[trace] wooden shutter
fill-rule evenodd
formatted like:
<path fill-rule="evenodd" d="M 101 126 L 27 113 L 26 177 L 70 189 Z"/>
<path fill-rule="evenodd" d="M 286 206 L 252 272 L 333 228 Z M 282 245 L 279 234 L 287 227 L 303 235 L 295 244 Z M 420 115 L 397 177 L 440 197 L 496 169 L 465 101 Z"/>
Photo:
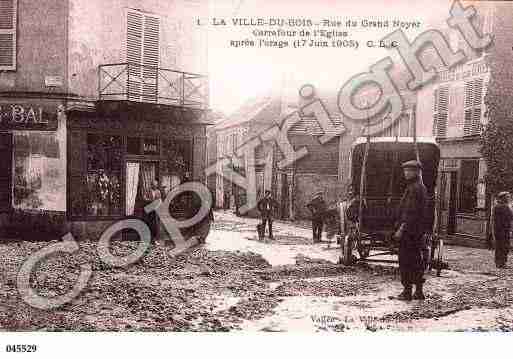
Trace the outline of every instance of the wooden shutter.
<path fill-rule="evenodd" d="M 128 84 L 129 94 L 127 99 L 135 101 L 157 102 L 157 81 L 159 61 L 160 18 L 152 15 L 148 15 L 138 11 L 130 10 L 127 15 L 127 58 L 129 75 Z"/>
<path fill-rule="evenodd" d="M 140 101 L 142 90 L 142 70 L 141 66 L 142 62 L 142 47 L 143 25 L 143 17 L 142 13 L 129 11 L 127 15 L 127 45 L 126 52 L 127 50 L 128 74 L 128 100 Z"/>
<path fill-rule="evenodd" d="M 435 91 L 435 112 L 434 119 L 435 131 L 435 136 L 441 138 L 445 138 L 447 135 L 448 106 L 449 98 L 449 86 L 443 86 Z"/>
<path fill-rule="evenodd" d="M 0 0 L 0 70 L 16 70 L 16 40 L 17 18 L 17 0 Z"/>
<path fill-rule="evenodd" d="M 157 102 L 157 81 L 159 61 L 159 37 L 160 33 L 159 18 L 152 16 L 144 15 L 144 22 L 143 45 L 143 65 L 145 66 L 143 70 L 143 100 L 149 102 L 153 101 Z"/>
<path fill-rule="evenodd" d="M 480 134 L 481 128 L 482 101 L 483 97 L 482 93 L 483 91 L 483 79 L 480 78 L 465 82 L 465 111 L 464 132 L 464 136 L 471 136 Z"/>

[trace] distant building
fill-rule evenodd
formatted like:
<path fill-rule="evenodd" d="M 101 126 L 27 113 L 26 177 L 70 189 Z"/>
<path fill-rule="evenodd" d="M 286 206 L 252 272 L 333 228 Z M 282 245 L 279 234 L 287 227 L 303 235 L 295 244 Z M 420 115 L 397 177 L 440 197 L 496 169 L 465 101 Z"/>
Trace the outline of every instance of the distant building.
<path fill-rule="evenodd" d="M 216 199 L 216 207 L 235 210 L 246 202 L 246 192 L 235 184 L 233 177 L 234 170 L 244 176 L 248 169 L 244 156 L 237 156 L 237 150 L 251 139 L 258 136 L 267 129 L 277 124 L 280 118 L 281 108 L 281 99 L 270 96 L 265 96 L 249 100 L 233 114 L 224 120 L 219 122 L 209 130 L 209 148 L 213 149 L 212 143 L 215 142 L 216 161 L 218 165 L 224 159 L 229 161 L 229 168 L 219 168 L 215 175 L 209 177 L 208 182 L 215 193 Z M 270 159 L 268 164 L 272 164 L 273 152 L 273 141 L 266 141 L 255 149 L 256 196 L 260 199 L 266 189 L 272 190 L 272 174 L 270 170 L 265 171 L 265 160 Z M 249 213 L 249 215 L 256 215 L 255 209 Z M 212 160 L 209 165 L 213 164 Z"/>
<path fill-rule="evenodd" d="M 211 130 L 216 134 L 209 137 L 209 148 L 213 148 L 212 142 L 216 141 L 216 156 L 218 160 L 228 159 L 231 167 L 227 169 L 219 169 L 216 178 L 215 190 L 217 207 L 235 210 L 239 206 L 246 203 L 247 193 L 235 184 L 230 174 L 236 171 L 244 176 L 251 173 L 244 156 L 236 156 L 237 149 L 257 137 L 264 138 L 263 134 L 272 126 L 282 126 L 283 121 L 290 113 L 298 111 L 300 119 L 287 133 L 288 139 L 295 150 L 306 147 L 308 154 L 289 166 L 281 168 L 277 164 L 285 157 L 275 139 L 264 140 L 255 150 L 256 199 L 260 199 L 266 190 L 271 190 L 274 197 L 280 204 L 278 216 L 283 219 L 295 219 L 308 218 L 310 214 L 306 207 L 313 194 L 320 190 L 324 191 L 330 202 L 335 202 L 340 192 L 340 186 L 338 178 L 339 160 L 339 145 L 340 135 L 324 145 L 319 142 L 319 138 L 323 133 L 315 117 L 303 114 L 299 109 L 303 104 L 298 95 L 295 100 L 277 95 L 254 99 L 249 101 L 234 114 L 227 119 L 215 125 Z M 337 126 L 341 124 L 342 118 L 333 111 L 329 111 L 331 120 Z M 259 213 L 254 209 L 247 214 L 254 217 Z M 337 107 L 331 99 L 331 108 Z M 208 183 L 213 184 L 213 179 L 209 178 Z M 225 175 L 219 175 L 224 171 Z"/>
<path fill-rule="evenodd" d="M 335 204 L 343 187 L 339 180 L 339 145 L 341 138 L 340 134 L 334 134 L 333 139 L 321 145 L 320 138 L 325 133 L 317 119 L 313 114 L 305 114 L 303 107 L 313 100 L 319 99 L 327 112 L 329 119 L 336 128 L 342 126 L 344 121 L 338 110 L 336 93 L 328 93 L 315 90 L 311 100 L 305 100 L 297 94 L 295 99 L 290 97 L 283 109 L 282 120 L 297 111 L 300 120 L 288 130 L 288 139 L 295 151 L 299 151 L 303 148 L 307 149 L 307 154 L 288 166 L 281 168 L 276 165 L 285 158 L 276 145 L 273 177 L 276 183 L 275 196 L 280 204 L 280 214 L 283 219 L 303 219 L 310 218 L 311 214 L 307 207 L 314 194 L 321 191 L 329 204 Z M 341 135 L 345 136 L 345 132 Z"/>

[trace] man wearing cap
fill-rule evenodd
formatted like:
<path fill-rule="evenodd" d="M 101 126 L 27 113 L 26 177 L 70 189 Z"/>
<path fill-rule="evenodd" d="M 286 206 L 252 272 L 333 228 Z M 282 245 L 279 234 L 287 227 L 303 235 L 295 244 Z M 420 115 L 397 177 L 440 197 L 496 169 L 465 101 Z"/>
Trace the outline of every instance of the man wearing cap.
<path fill-rule="evenodd" d="M 326 203 L 323 198 L 323 193 L 324 192 L 320 191 L 315 193 L 311 201 L 307 204 L 307 208 L 311 211 L 312 215 L 313 242 L 316 243 L 321 242 L 322 233 L 324 222 L 324 218 L 326 211 L 327 207 Z"/>
<path fill-rule="evenodd" d="M 493 213 L 493 226 L 495 241 L 495 262 L 497 268 L 505 268 L 507 262 L 507 258 L 510 248 L 510 236 L 511 222 L 513 219 L 513 215 L 509 206 L 510 198 L 509 192 L 499 192 L 497 196 L 497 205 L 494 206 Z"/>
<path fill-rule="evenodd" d="M 278 203 L 272 198 L 270 190 L 265 190 L 265 196 L 258 203 L 257 207 L 261 215 L 262 221 L 261 225 L 263 226 L 263 231 L 265 234 L 265 229 L 266 223 L 268 223 L 269 231 L 269 238 L 273 240 L 273 232 L 272 228 L 273 218 L 274 211 L 278 208 Z"/>
<path fill-rule="evenodd" d="M 413 160 L 402 164 L 407 185 L 405 192 L 400 202 L 399 227 L 395 233 L 394 238 L 400 241 L 399 250 L 399 265 L 401 277 L 401 281 L 404 289 L 397 299 L 409 301 L 412 300 L 412 287 L 414 283 L 417 286 L 413 298 L 421 300 L 425 299 L 423 292 L 423 280 L 424 265 L 422 257 L 423 237 L 425 231 L 427 196 L 427 192 L 426 188 L 420 179 L 420 173 L 422 166 L 420 162 Z"/>

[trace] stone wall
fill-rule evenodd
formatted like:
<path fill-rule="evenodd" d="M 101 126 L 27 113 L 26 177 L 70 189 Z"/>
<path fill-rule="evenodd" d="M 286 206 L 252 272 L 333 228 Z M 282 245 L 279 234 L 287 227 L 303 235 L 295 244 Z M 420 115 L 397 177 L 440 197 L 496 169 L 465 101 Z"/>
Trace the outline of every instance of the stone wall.
<path fill-rule="evenodd" d="M 16 71 L 0 72 L 0 91 L 16 91 L 58 93 L 66 92 L 67 86 L 66 56 L 67 50 L 67 30 L 68 0 L 18 0 L 17 35 L 17 62 Z M 45 86 L 45 78 L 48 76 L 54 77 L 61 86 L 49 87 Z"/>

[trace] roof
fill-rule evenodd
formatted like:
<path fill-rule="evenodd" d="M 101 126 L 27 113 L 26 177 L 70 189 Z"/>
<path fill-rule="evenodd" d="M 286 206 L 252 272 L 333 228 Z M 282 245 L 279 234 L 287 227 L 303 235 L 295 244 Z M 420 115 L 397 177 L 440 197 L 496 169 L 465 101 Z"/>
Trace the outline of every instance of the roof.
<path fill-rule="evenodd" d="M 218 130 L 241 125 L 250 122 L 266 122 L 270 124 L 275 123 L 279 123 L 281 112 L 281 101 L 279 98 L 269 97 L 262 97 L 248 100 L 233 114 L 226 119 L 216 124 L 215 129 Z"/>
<path fill-rule="evenodd" d="M 315 136 L 321 136 L 326 134 L 324 130 L 320 126 L 319 122 L 315 116 L 310 115 L 308 116 L 301 116 L 301 120 L 292 126 L 288 132 L 290 134 L 295 134 L 299 135 L 304 134 Z M 330 119 L 334 126 L 334 128 L 338 128 L 343 125 L 342 117 L 340 115 L 336 116 L 330 116 Z M 335 135 L 339 135 L 338 131 Z"/>

